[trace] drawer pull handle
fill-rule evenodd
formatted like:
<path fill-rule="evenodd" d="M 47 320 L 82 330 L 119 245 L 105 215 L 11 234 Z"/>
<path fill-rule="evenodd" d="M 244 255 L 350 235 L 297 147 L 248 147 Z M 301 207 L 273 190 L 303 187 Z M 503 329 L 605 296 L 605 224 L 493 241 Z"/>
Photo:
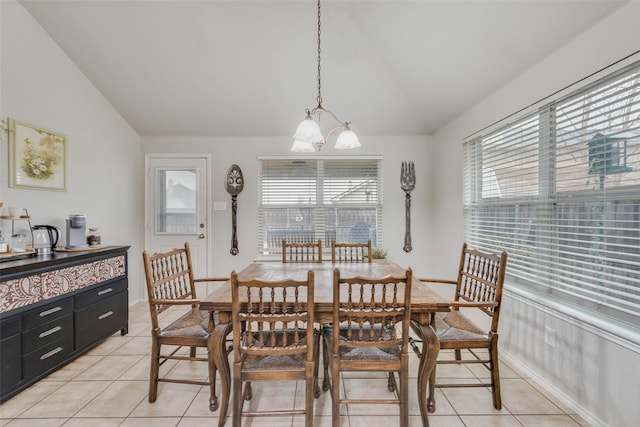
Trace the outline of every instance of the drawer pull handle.
<path fill-rule="evenodd" d="M 44 317 L 62 310 L 62 307 L 58 306 L 47 310 L 46 310 L 40 313 L 39 314 L 40 317 Z"/>
<path fill-rule="evenodd" d="M 39 337 L 42 338 L 55 333 L 63 329 L 59 326 L 56 326 L 52 328 L 39 334 Z"/>
<path fill-rule="evenodd" d="M 98 292 L 98 295 L 101 296 L 107 294 L 114 291 L 113 290 L 112 288 L 108 288 L 103 290 L 102 290 Z"/>
<path fill-rule="evenodd" d="M 40 360 L 44 360 L 58 353 L 64 349 L 62 347 L 58 347 L 40 356 Z"/>
<path fill-rule="evenodd" d="M 109 311 L 103 314 L 98 317 L 98 320 L 102 320 L 114 314 L 114 312 L 113 311 Z"/>

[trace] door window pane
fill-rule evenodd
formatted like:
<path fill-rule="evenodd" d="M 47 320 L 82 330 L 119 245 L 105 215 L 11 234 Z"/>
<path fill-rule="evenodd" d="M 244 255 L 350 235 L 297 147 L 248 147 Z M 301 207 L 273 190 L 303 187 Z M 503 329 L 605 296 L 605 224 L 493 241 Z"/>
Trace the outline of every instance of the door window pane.
<path fill-rule="evenodd" d="M 196 222 L 197 224 L 196 170 L 157 169 L 158 176 L 156 180 L 158 187 L 156 193 L 156 210 L 157 214 L 156 223 L 156 233 L 171 234 L 195 234 L 197 231 Z"/>

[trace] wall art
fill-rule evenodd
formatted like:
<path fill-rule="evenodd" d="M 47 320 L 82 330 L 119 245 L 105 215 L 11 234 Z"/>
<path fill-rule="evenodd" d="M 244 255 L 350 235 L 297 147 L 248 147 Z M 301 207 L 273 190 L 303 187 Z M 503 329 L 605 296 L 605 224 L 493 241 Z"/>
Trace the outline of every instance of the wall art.
<path fill-rule="evenodd" d="M 9 187 L 57 191 L 66 191 L 66 136 L 22 122 L 8 118 L 9 148 Z"/>

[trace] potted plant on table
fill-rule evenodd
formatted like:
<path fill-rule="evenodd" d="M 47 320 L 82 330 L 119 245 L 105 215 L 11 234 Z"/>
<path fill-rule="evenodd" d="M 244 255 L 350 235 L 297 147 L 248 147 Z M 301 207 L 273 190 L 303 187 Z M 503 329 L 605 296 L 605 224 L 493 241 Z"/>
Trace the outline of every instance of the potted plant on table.
<path fill-rule="evenodd" d="M 382 260 L 386 259 L 388 252 L 387 250 L 381 247 L 374 247 L 372 250 L 372 260 Z"/>

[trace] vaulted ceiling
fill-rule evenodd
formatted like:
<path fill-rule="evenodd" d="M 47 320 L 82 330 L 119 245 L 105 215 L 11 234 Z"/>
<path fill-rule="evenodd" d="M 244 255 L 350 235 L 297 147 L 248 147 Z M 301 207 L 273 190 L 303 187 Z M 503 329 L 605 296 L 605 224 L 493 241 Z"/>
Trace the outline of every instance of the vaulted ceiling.
<path fill-rule="evenodd" d="M 95 86 L 141 136 L 166 135 L 263 136 L 292 135 L 305 110 L 317 106 L 317 12 L 315 0 L 164 0 L 74 1 L 51 0 L 24 0 L 20 2 Z M 517 76 L 624 5 L 626 1 L 608 0 L 503 1 L 371 0 L 326 0 L 322 1 L 321 69 L 323 106 L 352 123 L 353 130 L 360 135 L 429 135 Z"/>

